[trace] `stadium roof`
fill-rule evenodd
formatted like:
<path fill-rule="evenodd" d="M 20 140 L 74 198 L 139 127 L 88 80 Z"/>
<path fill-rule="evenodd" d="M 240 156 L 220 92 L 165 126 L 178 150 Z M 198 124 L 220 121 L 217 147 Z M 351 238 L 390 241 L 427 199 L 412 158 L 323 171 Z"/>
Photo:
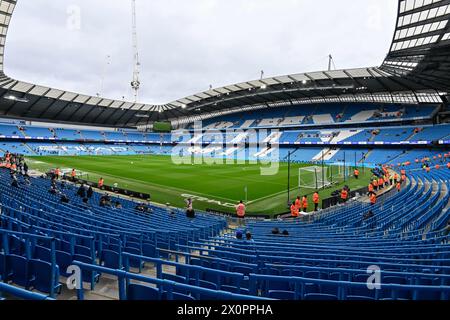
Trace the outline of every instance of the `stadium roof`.
<path fill-rule="evenodd" d="M 136 126 L 162 120 L 170 120 L 177 124 L 240 111 L 304 103 L 329 102 L 377 102 L 396 103 L 441 102 L 438 94 L 450 92 L 450 0 L 399 0 L 397 27 L 390 51 L 381 67 L 325 71 L 288 75 L 245 82 L 209 90 L 162 105 L 154 105 L 135 103 L 79 94 L 32 84 L 12 79 L 3 73 L 3 56 L 8 28 L 17 0 L 0 0 L 0 112 L 3 116 L 34 120 L 56 121 L 111 126 Z"/>

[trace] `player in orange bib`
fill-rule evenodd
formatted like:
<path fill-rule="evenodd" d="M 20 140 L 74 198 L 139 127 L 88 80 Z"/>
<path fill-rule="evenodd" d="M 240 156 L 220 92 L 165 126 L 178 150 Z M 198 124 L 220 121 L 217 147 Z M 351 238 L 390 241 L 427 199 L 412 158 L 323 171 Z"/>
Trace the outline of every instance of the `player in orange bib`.
<path fill-rule="evenodd" d="M 291 216 L 295 218 L 297 218 L 299 215 L 299 210 L 297 206 L 296 207 L 296 202 L 294 201 L 291 206 L 290 208 L 291 212 Z"/>
<path fill-rule="evenodd" d="M 377 201 L 377 197 L 375 193 L 372 193 L 370 196 L 370 201 L 372 206 L 373 206 L 375 205 Z"/>
<path fill-rule="evenodd" d="M 236 213 L 239 219 L 240 217 L 241 219 L 245 217 L 246 209 L 245 205 L 242 200 L 241 200 L 239 204 L 236 207 Z"/>
<path fill-rule="evenodd" d="M 298 211 L 300 211 L 302 206 L 301 200 L 300 196 L 298 196 L 295 201 L 295 203 L 294 201 L 296 208 L 297 206 Z"/>
<path fill-rule="evenodd" d="M 318 193 L 319 192 L 315 192 L 313 196 L 314 210 L 314 211 L 318 211 L 319 201 L 320 203 L 320 197 Z"/>
<path fill-rule="evenodd" d="M 61 173 L 61 172 L 59 168 L 56 168 L 54 172 L 57 180 L 58 178 L 59 180 Z"/>
<path fill-rule="evenodd" d="M 359 179 L 359 174 L 360 174 L 358 169 L 356 168 L 354 171 L 354 175 L 356 179 Z"/>
<path fill-rule="evenodd" d="M 341 194 L 341 200 L 343 203 L 347 202 L 348 198 L 348 191 L 346 189 L 342 189 Z"/>
<path fill-rule="evenodd" d="M 303 212 L 307 212 L 308 210 L 308 205 L 309 207 L 307 196 L 305 195 L 302 199 L 302 210 Z"/>

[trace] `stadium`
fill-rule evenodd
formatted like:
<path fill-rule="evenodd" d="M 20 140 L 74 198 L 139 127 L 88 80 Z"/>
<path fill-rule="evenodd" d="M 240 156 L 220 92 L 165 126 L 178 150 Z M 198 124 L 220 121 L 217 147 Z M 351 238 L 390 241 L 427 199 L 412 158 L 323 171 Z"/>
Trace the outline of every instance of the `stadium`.
<path fill-rule="evenodd" d="M 0 300 L 176 300 L 180 301 L 219 300 L 373 301 L 378 300 L 450 300 L 450 108 L 450 0 L 399 0 L 395 30 L 389 52 L 377 67 L 337 70 L 330 65 L 328 70 L 270 77 L 214 88 L 163 104 L 139 103 L 139 63 L 136 52 L 132 86 L 135 102 L 86 95 L 13 79 L 4 73 L 4 55 L 9 29 L 15 28 L 14 17 L 17 0 L 0 0 Z"/>

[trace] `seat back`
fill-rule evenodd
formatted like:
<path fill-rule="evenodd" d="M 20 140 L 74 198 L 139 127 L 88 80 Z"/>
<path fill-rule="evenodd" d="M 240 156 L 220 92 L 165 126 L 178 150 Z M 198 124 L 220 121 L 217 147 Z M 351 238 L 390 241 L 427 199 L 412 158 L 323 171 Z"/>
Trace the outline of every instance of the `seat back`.
<path fill-rule="evenodd" d="M 137 284 L 129 284 L 127 287 L 127 300 L 132 300 L 149 301 L 160 300 L 160 297 L 159 290 L 155 288 L 143 285 Z"/>
<path fill-rule="evenodd" d="M 268 293 L 268 297 L 273 299 L 284 300 L 294 300 L 295 294 L 293 291 L 284 291 L 274 290 L 270 290 Z"/>
<path fill-rule="evenodd" d="M 27 289 L 29 288 L 31 278 L 30 277 L 28 267 L 28 261 L 25 257 L 21 256 L 13 255 L 6 255 L 6 271 L 8 275 L 8 279 L 14 283 Z"/>
<path fill-rule="evenodd" d="M 59 287 L 59 267 L 56 265 L 54 277 L 55 276 L 53 283 L 52 282 L 52 267 L 50 263 L 40 260 L 33 259 L 29 261 L 30 274 L 33 278 L 33 287 L 38 290 L 45 293 L 50 293 L 52 288 L 54 289 Z"/>
<path fill-rule="evenodd" d="M 304 296 L 304 300 L 313 301 L 338 300 L 336 295 L 326 294 L 310 293 L 312 294 L 307 294 Z"/>
<path fill-rule="evenodd" d="M 121 269 L 120 256 L 117 252 L 112 251 L 108 250 L 103 250 L 102 253 L 101 257 L 100 262 L 104 267 L 114 269 Z"/>
<path fill-rule="evenodd" d="M 75 248 L 75 254 L 82 255 L 86 256 L 91 257 L 92 253 L 91 248 L 79 245 L 76 245 Z"/>
<path fill-rule="evenodd" d="M 62 276 L 67 277 L 71 275 L 67 273 L 67 268 L 71 265 L 73 260 L 71 255 L 69 253 L 62 251 L 57 251 L 59 250 L 55 251 L 56 263 L 59 267 L 60 273 Z"/>
<path fill-rule="evenodd" d="M 34 254 L 34 258 L 40 260 L 48 262 L 51 262 L 51 250 L 47 248 L 39 246 L 36 246 L 35 249 Z"/>
<path fill-rule="evenodd" d="M 2 253 L 0 253 L 0 280 L 6 279 L 5 278 L 5 272 L 6 262 L 6 258 L 4 254 Z"/>

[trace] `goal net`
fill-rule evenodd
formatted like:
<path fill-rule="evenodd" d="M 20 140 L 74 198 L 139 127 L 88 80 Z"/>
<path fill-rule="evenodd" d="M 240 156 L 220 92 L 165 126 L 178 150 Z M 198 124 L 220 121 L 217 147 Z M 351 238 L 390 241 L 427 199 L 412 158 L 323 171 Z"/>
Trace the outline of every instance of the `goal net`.
<path fill-rule="evenodd" d="M 299 188 L 319 189 L 327 187 L 331 185 L 328 167 L 316 166 L 307 167 L 299 168 L 298 180 L 298 184 Z"/>
<path fill-rule="evenodd" d="M 351 167 L 341 162 L 337 162 L 330 166 L 331 171 L 330 175 L 332 176 L 331 179 L 333 182 L 337 182 L 345 180 L 351 175 Z"/>

